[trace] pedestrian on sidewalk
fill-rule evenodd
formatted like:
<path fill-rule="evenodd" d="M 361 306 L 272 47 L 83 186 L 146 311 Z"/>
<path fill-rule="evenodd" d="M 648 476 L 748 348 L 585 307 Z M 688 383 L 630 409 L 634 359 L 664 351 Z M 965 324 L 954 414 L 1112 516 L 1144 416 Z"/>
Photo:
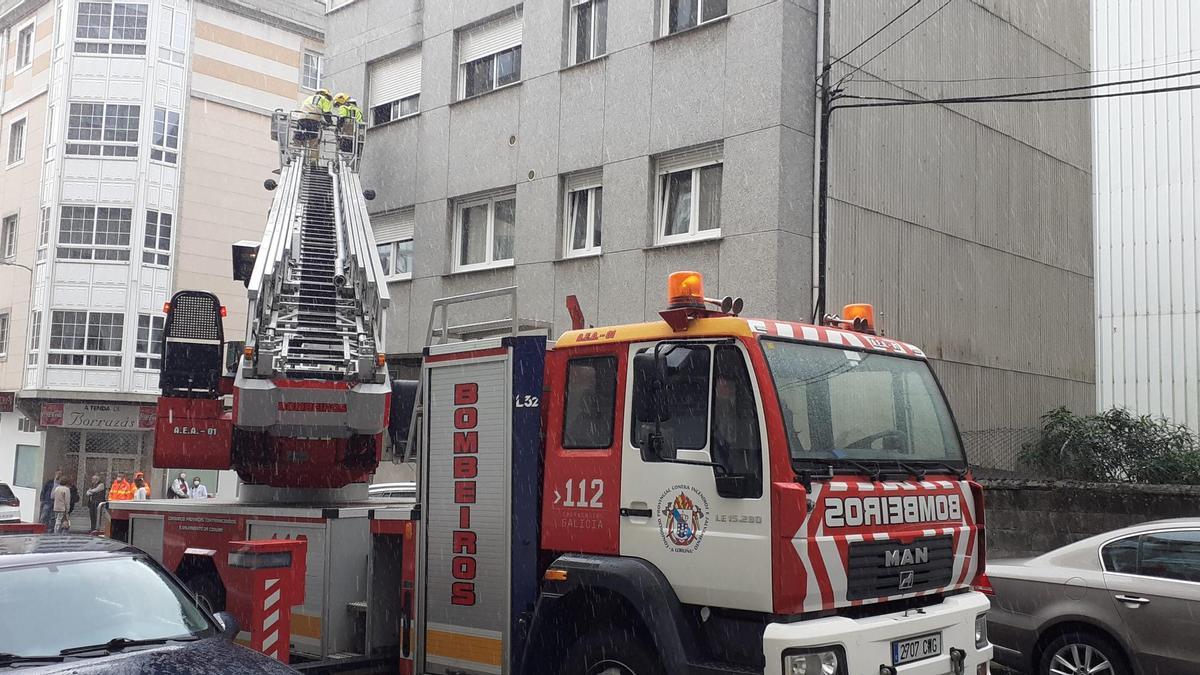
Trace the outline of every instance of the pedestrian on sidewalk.
<path fill-rule="evenodd" d="M 112 484 L 108 494 L 108 501 L 125 501 L 133 499 L 135 490 L 134 486 L 128 481 L 124 472 L 118 472 L 117 478 Z"/>
<path fill-rule="evenodd" d="M 52 479 L 46 481 L 39 494 L 40 508 L 41 512 L 40 517 L 41 523 L 51 530 L 54 524 L 53 491 L 59 486 L 62 475 L 62 468 L 56 470 Z"/>
<path fill-rule="evenodd" d="M 70 522 L 69 515 L 72 505 L 72 487 L 70 478 L 63 478 L 60 482 L 52 491 L 52 505 L 54 516 L 53 533 L 65 533 L 70 531 Z"/>
<path fill-rule="evenodd" d="M 177 478 L 173 480 L 168 494 L 168 498 L 188 498 L 188 486 L 186 473 L 180 472 Z"/>
<path fill-rule="evenodd" d="M 202 483 L 201 478 L 198 476 L 193 479 L 192 486 L 189 495 L 191 499 L 207 499 L 209 496 L 206 486 Z"/>
<path fill-rule="evenodd" d="M 91 486 L 85 493 L 85 502 L 88 509 L 91 529 L 92 533 L 98 531 L 98 516 L 100 504 L 107 501 L 107 487 L 98 475 L 94 474 L 91 479 Z"/>
<path fill-rule="evenodd" d="M 141 476 L 134 480 L 135 491 L 133 500 L 138 501 L 144 501 L 148 499 L 148 494 L 147 485 Z"/>

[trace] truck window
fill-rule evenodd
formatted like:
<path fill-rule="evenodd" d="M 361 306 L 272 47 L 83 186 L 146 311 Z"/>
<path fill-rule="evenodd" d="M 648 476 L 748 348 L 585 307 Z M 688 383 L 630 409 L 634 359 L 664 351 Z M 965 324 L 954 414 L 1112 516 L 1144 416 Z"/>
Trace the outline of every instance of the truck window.
<path fill-rule="evenodd" d="M 762 461 L 755 396 L 746 365 L 740 350 L 736 347 L 723 345 L 716 348 L 714 364 L 714 384 L 712 396 L 712 438 L 711 455 L 712 461 L 722 464 L 731 474 L 754 477 L 761 483 Z"/>
<path fill-rule="evenodd" d="M 566 449 L 590 449 L 609 448 L 613 442 L 616 390 L 616 358 L 611 356 L 572 359 L 568 361 L 562 447 Z"/>
<path fill-rule="evenodd" d="M 669 344 L 660 348 L 660 353 L 665 362 L 666 375 L 665 390 L 670 419 L 661 425 L 664 431 L 673 434 L 676 448 L 682 449 L 703 450 L 707 447 L 708 425 L 710 359 L 711 349 L 708 345 Z M 635 418 L 630 426 L 632 446 L 639 447 L 637 431 L 640 425 L 654 423 Z M 638 393 L 641 389 L 635 380 L 634 391 Z M 633 409 L 635 413 L 639 407 L 635 402 Z"/>

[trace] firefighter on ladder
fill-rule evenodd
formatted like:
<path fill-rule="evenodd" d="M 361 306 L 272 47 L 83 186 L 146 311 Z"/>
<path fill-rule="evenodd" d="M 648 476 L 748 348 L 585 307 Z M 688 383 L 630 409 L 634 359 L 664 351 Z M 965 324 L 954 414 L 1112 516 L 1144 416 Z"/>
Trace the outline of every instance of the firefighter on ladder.
<path fill-rule="evenodd" d="M 363 122 L 363 114 L 355 99 L 344 93 L 338 93 L 334 99 L 334 113 L 337 118 L 339 137 L 339 150 L 343 153 L 351 154 L 356 152 L 356 141 L 360 127 Z M 361 156 L 361 148 L 357 148 L 357 154 Z"/>
<path fill-rule="evenodd" d="M 295 135 L 295 140 L 297 144 L 308 148 L 307 156 L 309 163 L 315 163 L 319 157 L 318 149 L 322 124 L 333 124 L 333 100 L 328 90 L 322 88 L 305 98 L 302 102 Z"/>

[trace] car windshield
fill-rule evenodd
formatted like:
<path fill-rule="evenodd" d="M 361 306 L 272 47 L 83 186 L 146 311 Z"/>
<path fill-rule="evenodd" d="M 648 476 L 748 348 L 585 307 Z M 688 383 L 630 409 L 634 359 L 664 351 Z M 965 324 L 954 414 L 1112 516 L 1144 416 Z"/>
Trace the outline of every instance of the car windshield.
<path fill-rule="evenodd" d="M 889 355 L 768 339 L 762 345 L 776 389 L 793 459 L 921 462 L 926 461 L 946 462 L 958 466 L 966 461 L 946 404 L 926 362 Z"/>
<path fill-rule="evenodd" d="M 0 616 L 6 617 L 4 630 L 0 631 L 0 652 L 20 656 L 55 656 L 65 649 L 105 643 L 116 638 L 151 640 L 159 638 L 183 638 L 212 634 L 214 630 L 211 623 L 184 590 L 144 557 L 139 556 L 68 562 L 0 570 Z"/>

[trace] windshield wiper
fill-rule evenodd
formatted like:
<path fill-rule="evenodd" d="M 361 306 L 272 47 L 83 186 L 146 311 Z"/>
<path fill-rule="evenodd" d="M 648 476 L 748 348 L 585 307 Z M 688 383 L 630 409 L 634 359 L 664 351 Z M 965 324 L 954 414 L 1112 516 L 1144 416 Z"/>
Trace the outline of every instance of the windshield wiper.
<path fill-rule="evenodd" d="M 928 469 L 943 469 L 955 475 L 958 479 L 962 480 L 966 479 L 968 473 L 968 469 L 965 465 L 960 467 L 944 461 L 934 460 L 921 460 L 922 466 Z"/>
<path fill-rule="evenodd" d="M 187 642 L 199 640 L 199 636 L 189 635 L 135 640 L 123 637 L 114 638 L 105 643 L 67 648 L 60 651 L 60 655 L 65 656 L 97 651 L 118 652 L 130 647 L 158 645 L 165 644 L 169 642 Z"/>
<path fill-rule="evenodd" d="M 57 663 L 65 660 L 63 656 L 45 655 L 22 655 L 7 653 L 0 653 L 0 667 L 4 667 L 12 665 L 21 664 L 50 663 Z"/>

